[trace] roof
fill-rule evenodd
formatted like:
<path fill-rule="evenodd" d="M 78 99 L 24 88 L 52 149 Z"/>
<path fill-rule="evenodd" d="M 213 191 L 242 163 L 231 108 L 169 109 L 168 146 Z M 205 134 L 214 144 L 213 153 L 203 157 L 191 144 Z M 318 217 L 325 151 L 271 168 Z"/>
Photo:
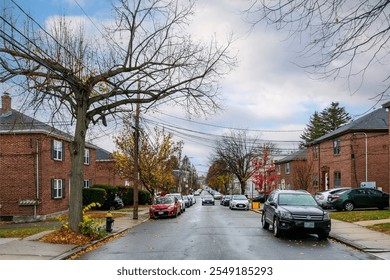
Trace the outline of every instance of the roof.
<path fill-rule="evenodd" d="M 308 146 L 320 143 L 325 141 L 345 134 L 359 132 L 388 132 L 388 113 L 386 108 L 380 108 L 362 117 L 342 126 L 335 130 L 323 136 L 318 138 L 311 142 L 307 144 Z"/>
<path fill-rule="evenodd" d="M 12 109 L 12 114 L 0 115 L 0 134 L 5 134 L 28 133 L 40 133 L 52 135 L 71 141 L 73 138 L 73 136 L 38 120 L 30 117 L 22 113 Z"/>
<path fill-rule="evenodd" d="M 96 160 L 101 161 L 109 161 L 113 160 L 113 158 L 112 153 L 101 148 L 97 148 L 96 151 Z"/>
<path fill-rule="evenodd" d="M 0 115 L 0 135 L 3 134 L 44 134 L 53 136 L 70 142 L 74 139 L 73 135 L 64 132 L 38 120 L 34 118 L 28 116 L 20 112 L 12 109 L 10 114 Z M 86 143 L 86 146 L 90 148 L 101 149 L 91 143 Z"/>
<path fill-rule="evenodd" d="M 276 164 L 285 163 L 297 160 L 306 160 L 307 158 L 307 149 L 302 149 L 285 157 L 277 161 L 276 160 Z"/>

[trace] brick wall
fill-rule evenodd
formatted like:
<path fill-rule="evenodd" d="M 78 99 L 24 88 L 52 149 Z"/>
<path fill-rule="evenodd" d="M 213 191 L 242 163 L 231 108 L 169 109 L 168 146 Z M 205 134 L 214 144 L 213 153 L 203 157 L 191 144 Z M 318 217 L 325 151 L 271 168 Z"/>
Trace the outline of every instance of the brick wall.
<path fill-rule="evenodd" d="M 339 155 L 334 155 L 333 148 L 333 139 L 318 144 L 319 149 L 317 160 L 313 156 L 313 147 L 308 148 L 308 162 L 313 162 L 313 175 L 318 175 L 319 181 L 319 187 L 312 191 L 318 191 L 326 189 L 325 182 L 325 174 L 328 173 L 328 188 L 335 188 L 335 172 L 341 173 L 341 187 L 360 187 L 360 183 L 365 181 L 366 168 L 365 135 L 361 134 L 356 135 L 352 134 L 348 134 L 340 137 L 340 143 L 341 151 Z M 367 156 L 368 160 L 367 177 L 368 181 L 375 181 L 378 188 L 386 192 L 389 192 L 389 168 L 388 133 L 367 133 Z"/>
<path fill-rule="evenodd" d="M 51 148 L 53 137 L 42 134 L 11 134 L 7 135 L 0 135 L 0 216 L 31 216 L 35 215 L 42 216 L 67 211 L 69 207 L 69 189 L 70 161 L 69 142 L 63 140 L 64 148 L 64 157 L 62 161 L 53 160 L 51 154 Z M 64 179 L 65 198 L 60 199 L 52 199 L 51 179 Z M 90 165 L 84 165 L 84 179 L 89 179 L 94 181 L 96 165 L 96 156 L 95 149 L 90 149 Z M 38 187 L 38 197 L 42 203 L 36 207 L 32 206 L 19 206 L 19 200 L 30 199 L 37 199 L 37 185 Z M 37 168 L 37 158 L 38 160 L 38 171 Z"/>

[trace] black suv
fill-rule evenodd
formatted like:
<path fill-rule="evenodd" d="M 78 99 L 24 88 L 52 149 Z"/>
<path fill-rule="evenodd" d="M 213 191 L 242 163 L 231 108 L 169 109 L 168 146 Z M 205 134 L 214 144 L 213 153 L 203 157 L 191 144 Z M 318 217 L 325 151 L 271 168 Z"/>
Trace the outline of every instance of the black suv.
<path fill-rule="evenodd" d="M 319 239 L 323 240 L 328 238 L 331 228 L 331 220 L 328 212 L 324 211 L 318 204 L 311 194 L 305 191 L 295 190 L 274 190 L 269 196 L 267 200 L 264 204 L 261 220 L 263 229 L 268 229 L 272 225 L 273 232 L 274 236 L 279 237 L 285 232 L 301 231 L 301 232 L 317 234 Z"/>

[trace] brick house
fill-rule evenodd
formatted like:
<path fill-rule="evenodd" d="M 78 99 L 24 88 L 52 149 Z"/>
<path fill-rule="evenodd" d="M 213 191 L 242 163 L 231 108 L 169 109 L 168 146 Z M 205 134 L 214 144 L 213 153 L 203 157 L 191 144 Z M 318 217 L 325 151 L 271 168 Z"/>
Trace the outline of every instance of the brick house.
<path fill-rule="evenodd" d="M 374 183 L 379 190 L 389 192 L 389 130 L 388 123 L 389 117 L 386 108 L 380 108 L 325 135 L 313 141 L 307 145 L 307 160 L 308 164 L 312 164 L 313 170 L 313 182 L 311 192 L 313 192 L 339 187 L 359 187 L 366 182 Z"/>
<path fill-rule="evenodd" d="M 11 108 L 11 97 L 5 93 L 2 97 L 2 107 L 0 117 L 0 219 L 18 221 L 46 219 L 48 217 L 66 212 L 69 207 L 70 158 L 69 145 L 72 140 L 72 136 L 44 123 L 19 112 Z M 111 178 L 105 179 L 104 176 L 112 176 L 111 172 L 106 172 L 105 166 L 112 168 L 112 162 L 101 162 L 97 164 L 96 155 L 99 148 L 91 144 L 86 144 L 83 173 L 84 177 L 84 187 L 88 187 L 95 183 L 103 183 L 110 182 Z"/>
<path fill-rule="evenodd" d="M 275 162 L 275 163 L 279 179 L 278 182 L 278 187 L 282 189 L 293 190 L 302 189 L 305 188 L 301 186 L 297 180 L 297 173 L 307 168 L 307 149 L 302 149 Z"/>

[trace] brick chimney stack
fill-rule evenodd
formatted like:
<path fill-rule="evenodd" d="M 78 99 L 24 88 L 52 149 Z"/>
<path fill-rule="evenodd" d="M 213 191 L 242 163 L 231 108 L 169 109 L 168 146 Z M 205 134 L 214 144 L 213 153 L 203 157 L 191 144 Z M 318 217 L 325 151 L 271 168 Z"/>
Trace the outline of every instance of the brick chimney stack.
<path fill-rule="evenodd" d="M 8 93 L 4 93 L 2 96 L 2 101 L 1 116 L 7 116 L 11 114 L 11 98 Z"/>

